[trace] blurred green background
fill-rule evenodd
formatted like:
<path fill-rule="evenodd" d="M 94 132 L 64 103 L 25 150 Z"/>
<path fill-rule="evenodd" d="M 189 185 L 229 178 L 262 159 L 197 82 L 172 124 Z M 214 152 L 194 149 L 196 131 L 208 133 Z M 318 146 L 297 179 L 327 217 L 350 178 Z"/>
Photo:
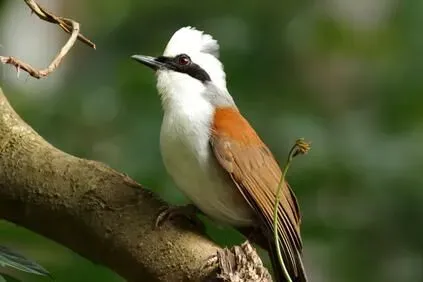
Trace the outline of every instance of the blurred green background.
<path fill-rule="evenodd" d="M 51 143 L 65 151 L 78 156 L 102 161 L 143 183 L 172 203 L 183 203 L 183 198 L 165 173 L 158 148 L 159 132 L 162 115 L 153 73 L 129 59 L 135 53 L 159 55 L 173 32 L 182 26 L 191 25 L 212 34 L 221 44 L 221 56 L 228 78 L 228 87 L 245 116 L 249 119 L 280 161 L 284 160 L 291 145 L 300 136 L 312 141 L 312 149 L 308 155 L 297 159 L 287 176 L 299 199 L 303 216 L 302 231 L 305 261 L 311 282 L 390 281 L 412 282 L 423 281 L 423 228 L 421 222 L 423 215 L 423 151 L 421 147 L 423 140 L 423 1 L 415 0 L 225 1 L 181 1 L 92 0 L 54 1 L 39 1 L 57 14 L 79 20 L 83 33 L 97 44 L 97 52 L 78 43 L 57 71 L 44 80 L 38 81 L 23 73 L 18 76 L 11 66 L 0 66 L 0 85 L 19 114 Z M 66 39 L 66 35 L 55 26 L 41 21 L 29 12 L 23 1 L 0 0 L 0 54 L 17 56 L 37 66 L 46 66 Z M 95 265 L 53 242 L 7 222 L 0 222 L 0 244 L 15 248 L 37 261 L 53 273 L 57 281 L 123 281 L 117 275 L 101 266 Z M 241 238 L 233 231 L 208 224 L 210 235 L 224 245 L 240 243 Z M 24 281 L 48 281 L 24 275 Z"/>

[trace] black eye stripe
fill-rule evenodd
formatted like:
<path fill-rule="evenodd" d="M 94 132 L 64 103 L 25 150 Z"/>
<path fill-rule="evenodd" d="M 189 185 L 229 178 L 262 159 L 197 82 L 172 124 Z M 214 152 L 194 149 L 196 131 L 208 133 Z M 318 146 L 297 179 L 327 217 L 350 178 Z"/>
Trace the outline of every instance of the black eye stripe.
<path fill-rule="evenodd" d="M 161 56 L 156 59 L 156 60 L 165 64 L 167 68 L 178 72 L 187 74 L 194 78 L 199 80 L 204 83 L 210 81 L 211 81 L 209 74 L 202 68 L 198 65 L 194 63 L 188 55 L 184 54 L 180 54 L 180 55 L 173 57 L 169 57 Z M 185 57 L 190 61 L 186 64 L 180 64 L 180 59 Z"/>

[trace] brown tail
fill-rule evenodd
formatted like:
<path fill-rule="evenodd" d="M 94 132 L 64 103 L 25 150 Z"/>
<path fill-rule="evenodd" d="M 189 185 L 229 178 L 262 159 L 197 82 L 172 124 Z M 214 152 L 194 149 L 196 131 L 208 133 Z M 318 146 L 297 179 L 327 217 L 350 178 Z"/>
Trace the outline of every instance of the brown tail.
<path fill-rule="evenodd" d="M 285 276 L 282 265 L 280 264 L 277 253 L 276 245 L 272 239 L 269 240 L 267 249 L 271 260 L 272 268 L 274 273 L 275 281 L 280 282 L 286 282 L 288 281 Z M 307 282 L 307 278 L 304 267 L 302 261 L 301 254 L 297 253 L 296 258 L 297 270 L 296 268 L 297 275 L 291 271 L 289 273 L 292 282 Z M 284 257 L 284 261 L 288 260 Z"/>
<path fill-rule="evenodd" d="M 274 274 L 275 282 L 287 282 L 283 269 L 283 267 L 280 263 L 278 258 L 276 246 L 273 236 L 269 236 L 270 239 L 264 235 L 261 229 L 257 228 L 247 227 L 242 228 L 237 229 L 252 242 L 255 244 L 268 251 L 271 261 L 272 267 Z M 297 271 L 296 269 L 297 275 L 291 271 L 289 272 L 292 282 L 307 282 L 307 278 L 304 267 L 302 261 L 302 255 L 298 252 L 296 257 Z M 283 258 L 285 262 L 288 258 Z"/>

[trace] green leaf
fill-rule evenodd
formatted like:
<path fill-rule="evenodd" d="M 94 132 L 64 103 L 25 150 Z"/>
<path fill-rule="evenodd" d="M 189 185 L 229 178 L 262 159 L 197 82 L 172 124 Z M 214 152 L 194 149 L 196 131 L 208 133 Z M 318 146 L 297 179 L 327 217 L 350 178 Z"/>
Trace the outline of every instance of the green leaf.
<path fill-rule="evenodd" d="M 13 277 L 9 275 L 0 273 L 0 282 L 22 282 L 16 278 Z"/>
<path fill-rule="evenodd" d="M 26 258 L 22 255 L 10 249 L 0 245 L 0 266 L 10 267 L 18 270 L 38 275 L 50 276 L 49 272 L 40 265 L 35 262 L 30 260 Z M 4 274 L 3 275 L 4 278 Z"/>

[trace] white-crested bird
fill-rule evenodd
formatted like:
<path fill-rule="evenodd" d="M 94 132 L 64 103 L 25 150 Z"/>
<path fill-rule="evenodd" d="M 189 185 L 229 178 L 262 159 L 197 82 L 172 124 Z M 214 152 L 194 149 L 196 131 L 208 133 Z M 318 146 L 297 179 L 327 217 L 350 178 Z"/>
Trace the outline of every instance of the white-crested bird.
<path fill-rule="evenodd" d="M 157 86 L 164 112 L 160 137 L 160 147 L 164 165 L 178 187 L 200 211 L 216 221 L 233 226 L 239 230 L 251 240 L 269 251 L 275 275 L 279 281 L 287 281 L 277 256 L 273 233 L 277 227 L 284 264 L 292 281 L 297 282 L 307 281 L 302 261 L 302 243 L 300 233 L 300 213 L 296 198 L 288 183 L 284 184 L 278 210 L 278 226 L 273 225 L 273 212 L 276 200 L 277 187 L 282 175 L 280 167 L 271 152 L 248 122 L 240 113 L 226 86 L 226 75 L 219 59 L 219 43 L 211 36 L 191 27 L 184 27 L 175 32 L 168 43 L 162 56 L 156 57 L 136 55 L 131 57 L 154 70 L 157 76 Z"/>

